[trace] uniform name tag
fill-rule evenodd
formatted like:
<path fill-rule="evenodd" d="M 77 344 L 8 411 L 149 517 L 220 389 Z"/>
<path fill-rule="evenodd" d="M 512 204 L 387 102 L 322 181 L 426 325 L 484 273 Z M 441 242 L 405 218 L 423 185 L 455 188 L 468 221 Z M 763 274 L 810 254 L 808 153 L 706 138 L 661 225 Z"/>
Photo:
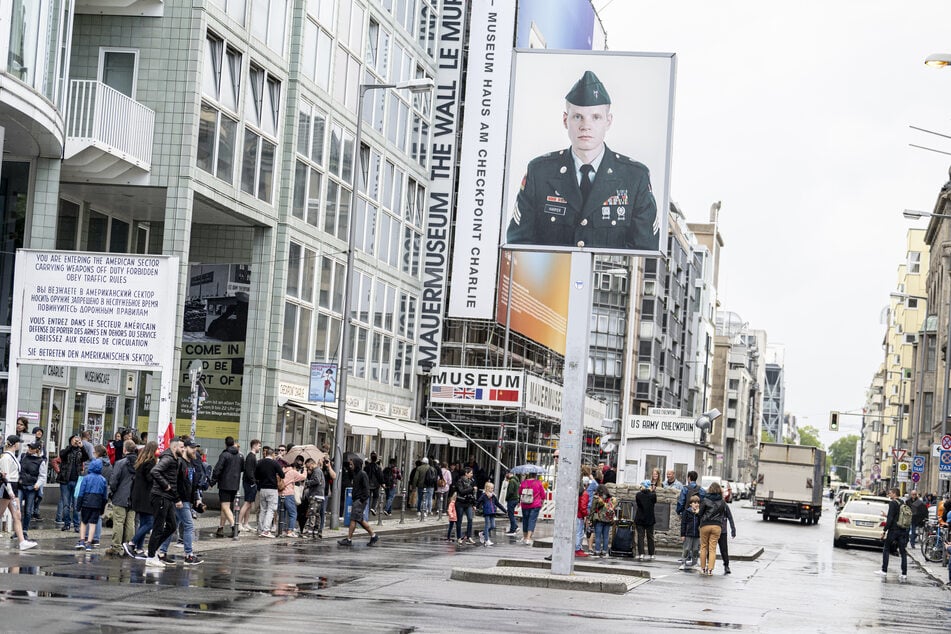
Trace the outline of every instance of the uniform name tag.
<path fill-rule="evenodd" d="M 549 204 L 544 205 L 544 212 L 548 214 L 558 215 L 562 216 L 566 215 L 566 207 L 561 205 Z"/>
<path fill-rule="evenodd" d="M 567 200 L 564 198 L 557 196 L 547 196 L 546 198 L 547 202 L 554 203 L 559 203 L 566 204 Z"/>

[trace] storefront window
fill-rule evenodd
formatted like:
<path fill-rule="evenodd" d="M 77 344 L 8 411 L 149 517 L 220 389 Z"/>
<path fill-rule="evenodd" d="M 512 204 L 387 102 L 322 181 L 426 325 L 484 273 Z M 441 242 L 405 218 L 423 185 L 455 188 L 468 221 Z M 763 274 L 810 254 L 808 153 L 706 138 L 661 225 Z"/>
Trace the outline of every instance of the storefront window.
<path fill-rule="evenodd" d="M 84 427 L 86 422 L 85 414 L 87 395 L 85 392 L 76 392 L 75 394 L 73 418 L 72 428 L 70 432 L 71 435 L 78 435 Z"/>

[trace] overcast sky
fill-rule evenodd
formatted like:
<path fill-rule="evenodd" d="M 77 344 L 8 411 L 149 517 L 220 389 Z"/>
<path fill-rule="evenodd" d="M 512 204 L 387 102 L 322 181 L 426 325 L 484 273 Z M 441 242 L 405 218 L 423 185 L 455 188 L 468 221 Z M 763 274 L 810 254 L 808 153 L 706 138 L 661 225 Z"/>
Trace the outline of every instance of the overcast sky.
<path fill-rule="evenodd" d="M 898 266 L 905 260 L 906 229 L 926 227 L 926 221 L 905 221 L 902 208 L 932 211 L 939 188 L 947 181 L 951 156 L 909 147 L 910 142 L 951 153 L 951 140 L 911 130 L 909 124 L 951 135 L 951 69 L 926 68 L 922 60 L 932 52 L 951 52 L 951 1 L 846 0 L 775 3 L 734 0 L 595 0 L 612 50 L 676 52 L 677 72 L 671 195 L 690 221 L 707 221 L 711 202 L 722 200 L 720 228 L 723 239 L 719 293 L 723 310 L 736 312 L 753 328 L 767 330 L 769 342 L 785 345 L 786 411 L 821 430 L 826 445 L 844 433 L 859 433 L 859 417 L 843 417 L 840 435 L 827 432 L 829 410 L 860 411 L 872 376 L 884 358 L 881 313 L 897 283 Z"/>

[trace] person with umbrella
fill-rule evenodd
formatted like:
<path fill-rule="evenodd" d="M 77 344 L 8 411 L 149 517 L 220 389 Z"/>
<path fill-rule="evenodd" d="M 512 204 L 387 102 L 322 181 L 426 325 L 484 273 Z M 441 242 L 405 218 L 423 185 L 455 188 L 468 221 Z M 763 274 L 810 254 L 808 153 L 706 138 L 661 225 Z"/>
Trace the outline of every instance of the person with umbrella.
<path fill-rule="evenodd" d="M 537 472 L 543 472 L 543 468 L 533 465 L 524 465 L 525 478 L 519 486 L 519 492 L 524 536 L 523 543 L 530 546 L 533 544 L 533 535 L 537 519 L 546 496 L 544 487 L 537 477 Z M 521 467 L 516 467 L 514 471 L 518 471 Z"/>
<path fill-rule="evenodd" d="M 379 535 L 375 534 L 372 528 L 364 518 L 366 508 L 369 498 L 369 478 L 363 468 L 363 461 L 359 454 L 349 454 L 348 465 L 353 476 L 352 504 L 350 515 L 350 522 L 347 537 L 341 539 L 337 542 L 342 546 L 351 546 L 353 535 L 358 523 L 370 536 L 368 545 L 373 546 L 379 542 Z"/>

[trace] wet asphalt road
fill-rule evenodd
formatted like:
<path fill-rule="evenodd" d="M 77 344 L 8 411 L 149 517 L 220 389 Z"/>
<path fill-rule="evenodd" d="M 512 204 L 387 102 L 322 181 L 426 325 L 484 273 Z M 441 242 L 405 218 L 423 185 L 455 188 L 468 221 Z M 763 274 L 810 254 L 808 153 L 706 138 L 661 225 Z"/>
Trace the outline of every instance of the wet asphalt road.
<path fill-rule="evenodd" d="M 694 631 L 714 629 L 799 632 L 904 631 L 947 631 L 951 620 L 951 593 L 910 561 L 908 583 L 897 583 L 898 561 L 893 561 L 886 581 L 872 574 L 881 561 L 878 549 L 832 549 L 832 513 L 810 528 L 793 522 L 763 522 L 753 510 L 734 504 L 738 534 L 730 549 L 737 554 L 761 545 L 767 549 L 757 561 L 733 561 L 733 575 L 706 577 L 677 571 L 674 554 L 660 554 L 656 561 L 637 564 L 627 560 L 609 563 L 648 568 L 655 579 L 624 596 L 449 581 L 451 567 L 489 567 L 500 557 L 543 558 L 549 551 L 520 545 L 503 537 L 494 548 L 462 547 L 442 542 L 443 531 L 418 535 L 385 535 L 378 547 L 368 548 L 359 533 L 353 549 L 340 548 L 332 538 L 319 543 L 242 538 L 235 547 L 230 540 L 203 539 L 195 546 L 206 560 L 201 566 L 146 569 L 143 562 L 72 551 L 69 537 L 41 541 L 41 548 L 22 554 L 0 543 L 0 631 L 87 632 L 174 631 L 187 626 L 188 632 L 256 631 L 408 632 L 487 631 L 575 631 L 581 627 L 607 631 Z M 930 563 L 932 569 L 943 581 L 947 572 Z"/>

